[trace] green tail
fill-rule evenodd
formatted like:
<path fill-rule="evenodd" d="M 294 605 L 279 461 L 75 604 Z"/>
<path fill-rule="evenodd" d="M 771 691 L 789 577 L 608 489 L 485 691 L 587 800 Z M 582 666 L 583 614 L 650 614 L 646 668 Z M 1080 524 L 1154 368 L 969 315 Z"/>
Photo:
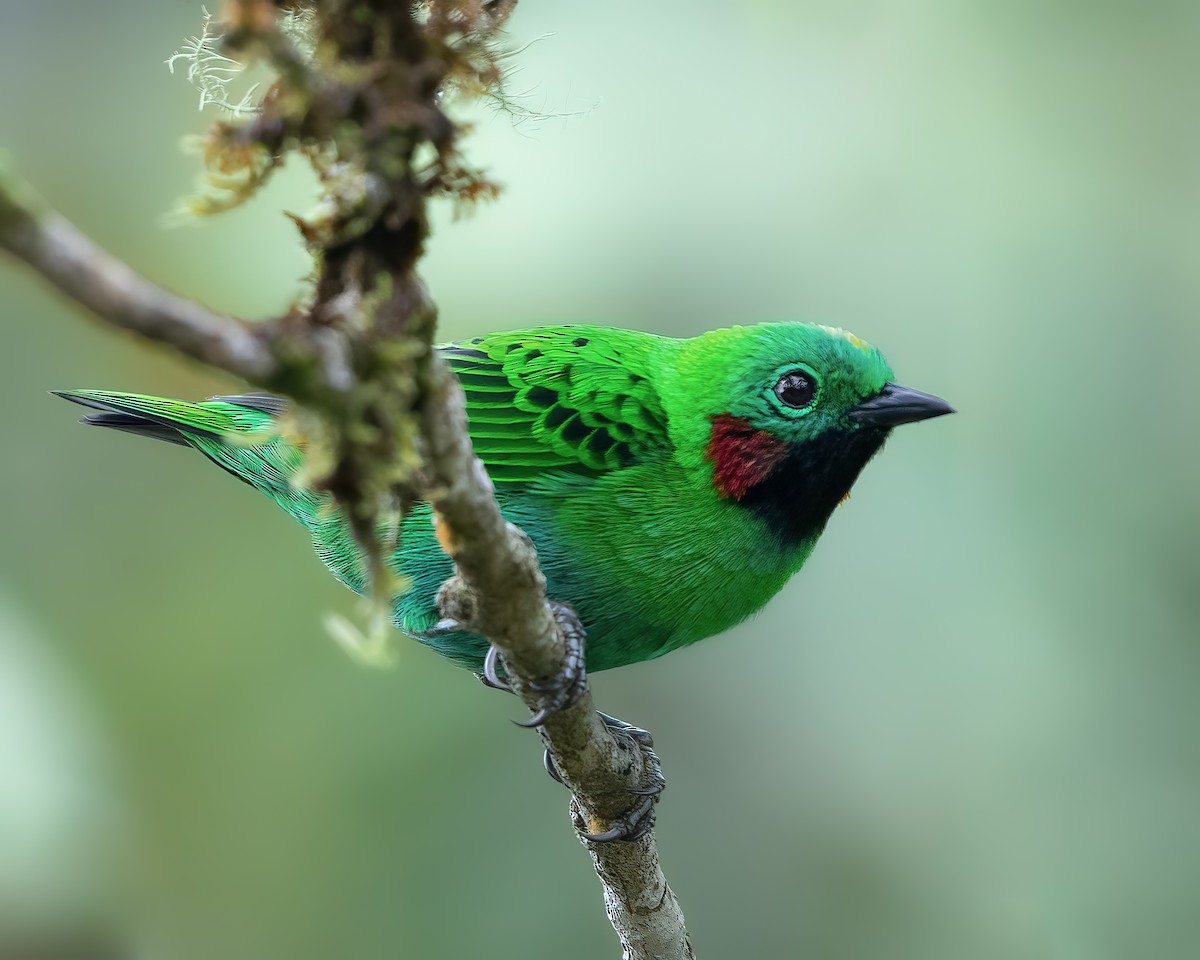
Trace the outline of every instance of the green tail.
<path fill-rule="evenodd" d="M 200 403 L 134 394 L 93 390 L 53 391 L 57 395 L 96 411 L 83 418 L 81 422 L 191 447 L 231 474 L 266 495 L 307 528 L 319 557 L 337 578 L 360 594 L 368 581 L 361 550 L 342 511 L 337 508 L 329 493 L 303 486 L 304 440 L 288 427 L 285 415 L 287 404 L 282 398 L 263 393 L 214 397 Z M 438 583 L 450 576 L 449 559 L 438 549 L 427 512 L 418 519 L 409 518 L 430 552 L 445 568 Z M 428 564 L 431 572 L 441 571 L 440 565 Z M 436 609 L 424 619 L 437 620 Z"/>
<path fill-rule="evenodd" d="M 263 393 L 216 397 L 200 403 L 125 393 L 94 390 L 52 391 L 58 396 L 97 411 L 82 418 L 82 423 L 114 429 L 195 448 L 228 472 L 267 495 L 303 523 L 310 525 L 318 505 L 316 494 L 293 486 L 292 480 L 301 464 L 302 450 L 279 432 L 278 422 L 286 407 L 284 399 Z"/>

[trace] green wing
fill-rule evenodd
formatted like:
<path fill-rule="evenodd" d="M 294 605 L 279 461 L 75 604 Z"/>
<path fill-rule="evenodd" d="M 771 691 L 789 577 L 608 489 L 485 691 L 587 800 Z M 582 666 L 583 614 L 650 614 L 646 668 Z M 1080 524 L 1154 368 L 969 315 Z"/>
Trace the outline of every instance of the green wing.
<path fill-rule="evenodd" d="M 670 448 L 664 410 L 652 383 L 653 354 L 662 340 L 651 335 L 599 327 L 569 325 L 497 334 L 437 348 L 460 380 L 466 395 L 469 430 L 475 451 L 496 483 L 528 482 L 555 471 L 594 475 L 627 467 L 662 454 Z"/>

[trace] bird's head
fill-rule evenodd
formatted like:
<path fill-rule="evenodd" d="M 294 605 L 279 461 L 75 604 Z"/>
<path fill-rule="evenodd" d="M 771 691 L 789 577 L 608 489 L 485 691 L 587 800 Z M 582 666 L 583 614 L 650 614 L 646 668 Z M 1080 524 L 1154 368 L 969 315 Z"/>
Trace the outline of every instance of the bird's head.
<path fill-rule="evenodd" d="M 689 417 L 674 409 L 670 417 L 692 436 L 679 437 L 711 463 L 713 483 L 721 496 L 767 512 L 788 514 L 788 527 L 819 529 L 895 426 L 954 412 L 942 399 L 895 384 L 892 371 L 877 348 L 840 329 L 799 323 L 770 323 L 717 330 L 687 342 L 677 367 L 677 385 L 687 384 L 692 405 Z"/>

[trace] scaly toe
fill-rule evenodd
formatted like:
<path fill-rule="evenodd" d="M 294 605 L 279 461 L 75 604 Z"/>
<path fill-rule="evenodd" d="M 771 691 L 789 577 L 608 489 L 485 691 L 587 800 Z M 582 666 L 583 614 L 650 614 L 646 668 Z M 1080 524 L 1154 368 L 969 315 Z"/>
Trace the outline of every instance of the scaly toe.
<path fill-rule="evenodd" d="M 554 714 L 572 705 L 582 692 L 584 671 L 584 631 L 573 609 L 565 603 L 551 602 L 550 606 L 555 620 L 566 646 L 566 656 L 561 674 L 548 680 L 531 684 L 530 689 L 537 695 L 539 705 L 533 716 L 525 721 L 514 721 L 517 725 L 526 728 L 534 728 L 542 725 Z"/>
<path fill-rule="evenodd" d="M 597 833 L 580 833 L 581 837 L 588 842 L 599 843 L 637 840 L 654 827 L 656 816 L 656 805 L 666 785 L 660 760 L 651 748 L 654 740 L 648 731 L 601 713 L 600 718 L 615 736 L 628 738 L 637 748 L 642 760 L 642 781 L 639 786 L 630 790 L 630 794 L 640 799 L 626 812 L 614 820 L 607 830 Z"/>
<path fill-rule="evenodd" d="M 646 797 L 624 814 L 612 821 L 612 825 L 606 830 L 597 834 L 581 833 L 582 839 L 592 843 L 602 843 L 632 841 L 641 837 L 652 829 L 656 821 L 655 806 L 658 797 Z"/>

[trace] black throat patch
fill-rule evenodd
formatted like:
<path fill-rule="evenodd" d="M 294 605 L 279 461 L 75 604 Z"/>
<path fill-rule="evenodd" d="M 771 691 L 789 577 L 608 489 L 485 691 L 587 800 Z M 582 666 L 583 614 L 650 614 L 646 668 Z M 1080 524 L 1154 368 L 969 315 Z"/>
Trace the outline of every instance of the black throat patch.
<path fill-rule="evenodd" d="M 766 479 L 749 489 L 740 501 L 740 505 L 750 509 L 762 518 L 784 548 L 792 548 L 820 534 L 833 511 L 847 494 L 864 466 L 881 447 L 888 435 L 888 430 L 864 427 L 851 431 L 829 431 L 814 439 L 792 446 L 786 456 Z"/>

